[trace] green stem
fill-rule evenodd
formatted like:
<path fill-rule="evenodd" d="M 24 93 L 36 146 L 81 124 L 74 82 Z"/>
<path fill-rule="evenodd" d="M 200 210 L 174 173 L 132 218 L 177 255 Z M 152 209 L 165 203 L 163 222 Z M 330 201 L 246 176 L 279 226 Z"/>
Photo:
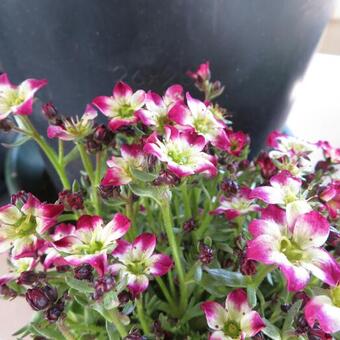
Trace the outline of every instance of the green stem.
<path fill-rule="evenodd" d="M 59 164 L 63 164 L 64 160 L 64 144 L 63 140 L 59 139 L 58 142 L 58 160 Z"/>
<path fill-rule="evenodd" d="M 76 340 L 76 339 L 71 333 L 68 328 L 65 324 L 63 320 L 59 322 L 58 323 L 58 328 L 60 332 L 66 340 Z"/>
<path fill-rule="evenodd" d="M 173 308 L 177 307 L 175 305 L 175 303 L 169 292 L 169 291 L 166 286 L 164 282 L 161 277 L 155 277 L 155 279 L 159 286 L 164 296 L 171 307 Z"/>
<path fill-rule="evenodd" d="M 268 273 L 269 273 L 275 269 L 277 267 L 274 265 L 268 265 L 270 266 L 261 265 L 258 270 L 253 280 L 252 285 L 254 288 L 258 288 L 259 286 L 266 277 Z"/>
<path fill-rule="evenodd" d="M 91 160 L 87 153 L 83 144 L 79 143 L 77 143 L 77 145 L 82 161 L 85 170 L 89 177 L 91 184 L 92 189 L 91 196 L 95 210 L 96 214 L 100 215 L 100 203 L 97 191 L 97 186 L 95 178 L 95 174 Z"/>
<path fill-rule="evenodd" d="M 180 186 L 181 189 L 182 197 L 184 205 L 185 221 L 191 218 L 191 208 L 190 199 L 188 194 L 186 182 L 182 182 L 184 183 Z"/>
<path fill-rule="evenodd" d="M 179 280 L 180 288 L 180 310 L 185 311 L 187 303 L 187 289 L 184 272 L 181 260 L 180 254 L 180 250 L 177 243 L 175 235 L 173 230 L 172 221 L 170 213 L 170 207 L 168 202 L 165 200 L 161 207 L 164 224 L 165 229 L 171 249 L 173 256 Z"/>
<path fill-rule="evenodd" d="M 127 336 L 127 332 L 124 325 L 123 324 L 120 320 L 119 317 L 118 313 L 116 309 L 111 310 L 110 319 L 116 328 L 121 337 L 123 338 Z"/>
<path fill-rule="evenodd" d="M 150 331 L 148 323 L 145 317 L 143 305 L 142 300 L 142 298 L 140 298 L 136 300 L 136 303 L 137 315 L 140 322 L 140 324 L 144 333 L 144 335 L 146 335 L 150 334 Z"/>
<path fill-rule="evenodd" d="M 35 141 L 40 147 L 43 151 L 55 169 L 61 181 L 64 188 L 69 190 L 71 187 L 68 179 L 63 165 L 59 163 L 57 155 L 53 149 L 38 132 L 32 124 L 28 117 L 24 116 L 15 116 L 17 121 L 20 126 L 24 126 L 28 132 Z"/>

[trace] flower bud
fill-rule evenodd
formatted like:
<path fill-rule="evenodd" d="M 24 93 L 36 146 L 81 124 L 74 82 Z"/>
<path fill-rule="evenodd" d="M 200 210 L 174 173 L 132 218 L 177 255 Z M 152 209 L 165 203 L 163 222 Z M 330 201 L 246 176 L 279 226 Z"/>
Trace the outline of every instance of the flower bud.
<path fill-rule="evenodd" d="M 17 281 L 18 284 L 29 285 L 31 285 L 37 281 L 39 277 L 39 275 L 33 271 L 25 271 L 21 273 Z"/>
<path fill-rule="evenodd" d="M 74 277 L 78 280 L 85 280 L 92 281 L 93 277 L 93 269 L 91 265 L 87 264 L 82 264 L 84 265 L 77 266 L 74 270 Z"/>
<path fill-rule="evenodd" d="M 0 295 L 4 297 L 5 298 L 10 299 L 14 299 L 17 295 L 17 294 L 14 290 L 10 288 L 6 285 L 5 284 L 0 286 Z"/>
<path fill-rule="evenodd" d="M 124 339 L 125 340 L 142 340 L 146 339 L 145 337 L 141 335 L 141 333 L 139 329 L 132 329 L 129 333 Z"/>
<path fill-rule="evenodd" d="M 245 255 L 246 254 L 242 254 L 240 262 L 240 272 L 244 275 L 252 275 L 256 274 L 257 271 L 256 266 L 256 261 L 252 260 L 248 260 Z"/>
<path fill-rule="evenodd" d="M 280 307 L 283 312 L 286 313 L 289 311 L 292 305 L 287 303 L 283 304 L 280 306 Z"/>
<path fill-rule="evenodd" d="M 232 196 L 237 194 L 239 189 L 239 186 L 237 182 L 226 178 L 226 180 L 225 178 L 221 184 L 221 190 L 228 196 Z"/>
<path fill-rule="evenodd" d="M 299 300 L 302 300 L 302 303 L 301 308 L 304 308 L 306 304 L 307 304 L 310 299 L 306 293 L 302 291 L 298 292 L 297 292 L 293 295 L 292 302 L 293 303 L 294 303 Z"/>
<path fill-rule="evenodd" d="M 15 205 L 19 204 L 23 204 L 22 205 L 26 203 L 28 199 L 29 195 L 28 193 L 22 190 L 16 193 L 17 194 L 12 194 L 11 197 L 11 204 Z"/>
<path fill-rule="evenodd" d="M 299 335 L 306 333 L 310 330 L 310 328 L 304 316 L 305 315 L 300 315 L 297 320 L 296 323 L 296 334 Z"/>
<path fill-rule="evenodd" d="M 72 193 L 70 190 L 64 190 L 58 194 L 58 199 L 60 203 L 64 205 L 66 211 L 67 210 L 80 210 L 84 209 L 84 203 L 82 194 L 79 192 Z"/>
<path fill-rule="evenodd" d="M 107 185 L 109 186 L 99 185 L 98 189 L 100 194 L 103 199 L 113 199 L 119 197 L 120 193 L 120 188 L 119 186 L 115 186 Z"/>
<path fill-rule="evenodd" d="M 48 298 L 51 303 L 55 302 L 57 300 L 58 296 L 57 289 L 49 285 L 45 285 L 42 289 Z"/>
<path fill-rule="evenodd" d="M 199 259 L 202 264 L 207 265 L 211 263 L 214 257 L 214 252 L 212 248 L 211 248 L 207 245 L 203 243 L 200 243 L 199 248 Z"/>
<path fill-rule="evenodd" d="M 264 334 L 261 332 L 259 332 L 250 339 L 254 340 L 265 340 Z"/>
<path fill-rule="evenodd" d="M 103 144 L 94 140 L 93 137 L 94 136 L 88 136 L 90 137 L 86 138 L 86 149 L 88 153 L 96 153 L 102 150 L 103 148 Z"/>
<path fill-rule="evenodd" d="M 58 115 L 58 112 L 56 108 L 52 102 L 47 102 L 42 105 L 42 113 L 45 118 L 49 121 L 55 121 Z"/>
<path fill-rule="evenodd" d="M 47 310 L 46 314 L 46 318 L 51 322 L 55 322 L 58 320 L 62 313 L 64 309 L 64 304 L 62 303 L 58 303 L 60 304 L 54 305 Z"/>
<path fill-rule="evenodd" d="M 165 170 L 160 172 L 159 177 L 154 180 L 153 183 L 155 186 L 168 185 L 173 185 L 175 186 L 179 184 L 180 180 L 176 175 L 167 170 Z"/>
<path fill-rule="evenodd" d="M 94 132 L 93 133 L 93 140 L 99 144 L 101 144 L 101 143 L 107 146 L 114 146 L 114 134 L 103 124 L 96 127 Z"/>
<path fill-rule="evenodd" d="M 25 296 L 27 301 L 32 308 L 33 309 L 37 311 L 46 309 L 50 304 L 50 300 L 43 289 L 41 288 L 35 288 L 31 289 L 28 289 Z"/>
<path fill-rule="evenodd" d="M 131 300 L 132 300 L 132 296 L 130 292 L 126 291 L 122 291 L 122 292 L 118 294 L 118 298 L 120 306 L 124 306 L 126 304 Z"/>
<path fill-rule="evenodd" d="M 1 120 L 0 121 L 0 131 L 9 132 L 15 127 L 14 123 L 8 118 L 5 119 Z"/>
<path fill-rule="evenodd" d="M 188 233 L 195 229 L 197 227 L 195 222 L 194 218 L 192 218 L 190 219 L 185 222 L 184 221 L 183 228 L 184 232 Z"/>
<path fill-rule="evenodd" d="M 261 152 L 257 158 L 255 162 L 256 165 L 259 166 L 261 173 L 261 174 L 264 179 L 268 179 L 275 175 L 277 172 L 278 171 L 276 167 L 269 156 L 268 153 L 264 152 Z"/>

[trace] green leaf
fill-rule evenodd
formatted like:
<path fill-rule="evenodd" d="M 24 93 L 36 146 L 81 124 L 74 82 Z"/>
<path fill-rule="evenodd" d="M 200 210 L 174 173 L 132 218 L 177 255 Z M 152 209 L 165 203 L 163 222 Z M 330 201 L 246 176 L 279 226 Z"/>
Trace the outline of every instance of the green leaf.
<path fill-rule="evenodd" d="M 119 300 L 116 293 L 114 291 L 110 291 L 104 295 L 103 304 L 103 305 L 106 310 L 110 310 L 117 307 L 119 304 Z"/>
<path fill-rule="evenodd" d="M 106 320 L 106 329 L 108 337 L 109 340 L 116 340 L 120 337 L 119 336 L 115 327 L 113 324 Z"/>
<path fill-rule="evenodd" d="M 65 279 L 66 284 L 70 287 L 82 293 L 89 294 L 94 292 L 94 288 L 86 281 L 78 280 L 73 278 L 69 276 L 66 276 Z"/>
<path fill-rule="evenodd" d="M 142 171 L 138 169 L 131 167 L 130 170 L 131 173 L 134 178 L 143 182 L 151 182 L 157 178 L 158 176 L 158 174 L 149 173 L 144 171 Z"/>
<path fill-rule="evenodd" d="M 197 282 L 201 281 L 203 273 L 202 268 L 200 265 L 197 265 L 197 266 L 194 273 L 194 280 Z"/>
<path fill-rule="evenodd" d="M 33 331 L 37 333 L 37 335 L 39 335 L 47 338 L 53 340 L 64 340 L 64 338 L 61 333 L 57 330 L 55 326 L 49 326 L 44 323 L 44 324 L 37 325 L 39 324 L 31 324 L 31 327 Z"/>
<path fill-rule="evenodd" d="M 256 305 L 257 303 L 256 288 L 252 287 L 253 286 L 248 286 L 247 289 L 248 302 L 251 308 L 253 309 Z"/>
<path fill-rule="evenodd" d="M 266 325 L 266 327 L 261 331 L 270 338 L 274 340 L 280 340 L 282 339 L 280 333 L 279 329 L 268 321 L 269 320 L 263 319 Z"/>
<path fill-rule="evenodd" d="M 224 269 L 218 269 L 220 268 L 212 269 L 206 268 L 207 273 L 211 276 L 222 285 L 226 285 L 230 287 L 247 287 L 247 277 L 243 275 L 240 273 L 228 271 Z"/>
<path fill-rule="evenodd" d="M 283 325 L 282 330 L 282 335 L 284 336 L 286 332 L 290 330 L 292 326 L 295 316 L 296 316 L 300 309 L 302 304 L 302 300 L 298 300 L 292 305 L 288 312 Z"/>
<path fill-rule="evenodd" d="M 161 205 L 164 200 L 169 201 L 171 198 L 171 192 L 167 186 L 157 186 L 148 185 L 144 187 L 141 186 L 136 184 L 129 184 L 129 186 L 132 192 L 136 195 L 142 197 L 149 197 L 153 199 L 160 205 Z"/>
<path fill-rule="evenodd" d="M 15 142 L 11 143 L 1 143 L 1 145 L 7 148 L 12 148 L 17 147 L 24 144 L 25 143 L 29 140 L 31 139 L 31 137 L 27 135 L 22 135 L 22 136 L 16 139 Z"/>

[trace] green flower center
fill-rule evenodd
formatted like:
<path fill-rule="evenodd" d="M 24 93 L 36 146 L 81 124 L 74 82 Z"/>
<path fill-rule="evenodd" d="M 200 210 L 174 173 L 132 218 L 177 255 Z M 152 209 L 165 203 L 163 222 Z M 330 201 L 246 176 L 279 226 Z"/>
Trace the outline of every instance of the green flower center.
<path fill-rule="evenodd" d="M 193 123 L 195 129 L 198 133 L 203 134 L 207 133 L 213 129 L 213 125 L 211 121 L 206 117 L 198 117 Z"/>
<path fill-rule="evenodd" d="M 88 244 L 75 245 L 73 250 L 74 252 L 75 253 L 84 255 L 95 254 L 101 252 L 103 249 L 104 251 L 104 244 L 102 241 L 94 240 L 96 241 L 92 241 Z"/>
<path fill-rule="evenodd" d="M 3 96 L 7 105 L 10 107 L 15 106 L 17 106 L 23 103 L 25 99 L 22 95 L 20 95 L 18 90 L 16 89 L 8 89 L 4 95 Z"/>
<path fill-rule="evenodd" d="M 340 286 L 339 286 L 335 287 L 336 288 L 330 290 L 331 297 L 332 301 L 336 307 L 340 307 Z"/>
<path fill-rule="evenodd" d="M 93 127 L 92 121 L 85 120 L 79 119 L 77 116 L 75 119 L 71 118 L 67 120 L 65 120 L 64 124 L 65 128 L 69 133 L 75 137 L 79 137 L 82 138 L 88 136 L 92 131 L 92 125 Z"/>
<path fill-rule="evenodd" d="M 123 104 L 119 109 L 118 115 L 119 117 L 124 119 L 125 118 L 133 118 L 135 110 L 129 105 L 127 104 Z"/>
<path fill-rule="evenodd" d="M 19 221 L 15 228 L 15 236 L 19 238 L 23 238 L 29 236 L 33 234 L 35 234 L 36 228 L 36 223 L 35 218 L 30 215 L 26 215 L 28 216 L 25 216 L 21 219 Z"/>
<path fill-rule="evenodd" d="M 143 261 L 134 261 L 127 264 L 127 270 L 133 274 L 136 275 L 141 275 L 146 273 L 147 267 L 146 263 Z"/>
<path fill-rule="evenodd" d="M 227 322 L 224 326 L 223 331 L 225 335 L 230 337 L 233 338 L 239 338 L 241 333 L 241 330 L 239 324 L 238 324 L 234 321 L 227 321 Z"/>
<path fill-rule="evenodd" d="M 294 241 L 287 239 L 289 238 L 284 237 L 281 241 L 280 246 L 280 250 L 287 258 L 290 262 L 295 263 L 300 262 L 303 258 L 304 252 L 298 246 Z"/>
<path fill-rule="evenodd" d="M 168 156 L 176 163 L 180 165 L 184 165 L 188 164 L 190 159 L 189 154 L 187 151 L 183 151 L 171 150 L 169 151 L 168 152 Z"/>

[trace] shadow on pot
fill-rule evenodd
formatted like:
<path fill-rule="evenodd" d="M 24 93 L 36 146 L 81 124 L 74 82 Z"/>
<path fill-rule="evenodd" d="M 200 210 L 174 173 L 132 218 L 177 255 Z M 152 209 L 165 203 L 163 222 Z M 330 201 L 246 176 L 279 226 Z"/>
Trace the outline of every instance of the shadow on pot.
<path fill-rule="evenodd" d="M 21 190 L 27 191 L 32 193 L 40 199 L 44 201 L 55 201 L 57 198 L 57 191 L 49 175 L 46 170 L 45 162 L 41 155 L 38 147 L 33 141 L 29 141 L 19 147 L 15 147 L 7 151 L 5 162 L 5 179 L 7 188 L 9 193 L 13 194 Z"/>

